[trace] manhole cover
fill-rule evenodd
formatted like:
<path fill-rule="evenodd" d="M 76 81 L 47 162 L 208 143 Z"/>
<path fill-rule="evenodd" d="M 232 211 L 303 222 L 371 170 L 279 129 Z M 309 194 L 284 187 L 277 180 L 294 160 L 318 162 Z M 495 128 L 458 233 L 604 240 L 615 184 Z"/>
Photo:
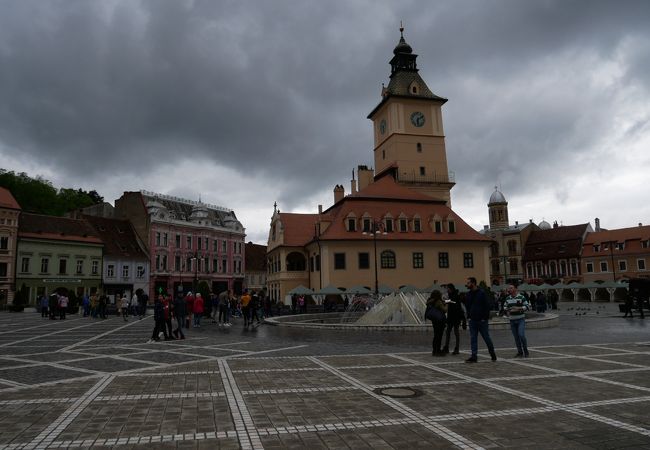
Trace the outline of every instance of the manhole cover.
<path fill-rule="evenodd" d="M 389 387 L 387 388 L 376 389 L 375 392 L 381 395 L 387 396 L 395 398 L 407 398 L 419 396 L 421 393 L 418 391 L 409 387 Z"/>

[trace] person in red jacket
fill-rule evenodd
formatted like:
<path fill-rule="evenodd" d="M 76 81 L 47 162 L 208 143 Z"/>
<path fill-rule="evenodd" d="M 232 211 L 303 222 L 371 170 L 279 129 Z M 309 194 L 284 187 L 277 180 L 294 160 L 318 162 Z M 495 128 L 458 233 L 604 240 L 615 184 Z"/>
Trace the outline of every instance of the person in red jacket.
<path fill-rule="evenodd" d="M 186 323 L 185 328 L 189 328 L 190 324 L 192 321 L 193 310 L 194 298 L 192 292 L 188 292 L 188 293 L 185 298 L 186 306 L 186 312 L 187 314 L 186 319 Z"/>
<path fill-rule="evenodd" d="M 200 327 L 200 321 L 204 311 L 204 301 L 200 293 L 197 293 L 193 303 L 194 326 L 195 327 Z"/>

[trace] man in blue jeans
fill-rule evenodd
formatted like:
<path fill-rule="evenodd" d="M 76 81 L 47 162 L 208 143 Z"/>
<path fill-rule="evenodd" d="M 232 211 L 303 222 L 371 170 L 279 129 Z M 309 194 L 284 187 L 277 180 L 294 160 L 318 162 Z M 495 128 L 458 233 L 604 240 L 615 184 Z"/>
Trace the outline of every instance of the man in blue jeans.
<path fill-rule="evenodd" d="M 468 277 L 466 284 L 468 291 L 466 298 L 466 308 L 469 321 L 471 352 L 471 356 L 465 361 L 468 363 L 477 363 L 477 358 L 478 346 L 477 339 L 479 332 L 486 344 L 492 360 L 496 362 L 497 358 L 492 341 L 489 334 L 489 321 L 491 306 L 489 301 L 484 291 L 477 286 L 477 280 L 473 277 Z"/>
<path fill-rule="evenodd" d="M 529 302 L 517 289 L 514 285 L 509 285 L 507 289 L 508 295 L 504 303 L 504 310 L 510 320 L 511 330 L 515 340 L 517 351 L 516 358 L 529 357 L 529 352 L 527 346 L 527 340 L 525 334 L 525 313 L 529 308 Z"/>

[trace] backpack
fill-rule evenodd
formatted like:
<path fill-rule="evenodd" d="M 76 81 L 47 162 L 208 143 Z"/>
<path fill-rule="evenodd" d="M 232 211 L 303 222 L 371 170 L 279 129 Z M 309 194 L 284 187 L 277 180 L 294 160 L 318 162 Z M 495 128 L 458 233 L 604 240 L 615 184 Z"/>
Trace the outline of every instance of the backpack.
<path fill-rule="evenodd" d="M 437 321 L 446 321 L 445 314 L 433 305 L 429 305 L 426 309 L 425 314 L 425 318 L 426 320 Z"/>

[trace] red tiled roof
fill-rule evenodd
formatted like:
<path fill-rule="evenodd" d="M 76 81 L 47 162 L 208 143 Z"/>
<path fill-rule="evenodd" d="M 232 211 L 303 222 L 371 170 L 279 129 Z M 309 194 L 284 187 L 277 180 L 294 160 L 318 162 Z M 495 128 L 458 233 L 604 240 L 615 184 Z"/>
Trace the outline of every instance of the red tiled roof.
<path fill-rule="evenodd" d="M 529 237 L 527 243 L 541 243 L 561 241 L 575 239 L 582 239 L 589 226 L 588 222 L 587 224 L 583 224 L 567 226 L 561 226 L 554 228 L 543 230 L 534 230 Z"/>
<path fill-rule="evenodd" d="M 255 244 L 251 242 L 245 243 L 245 265 L 246 271 L 261 271 L 265 272 L 267 267 L 266 262 L 266 258 L 267 246 Z"/>
<path fill-rule="evenodd" d="M 530 235 L 525 245 L 523 259 L 525 261 L 532 261 L 562 258 L 575 258 L 580 257 L 582 250 L 582 244 L 583 238 L 590 224 L 579 224 L 581 225 L 563 226 L 556 228 L 541 230 L 534 230 Z"/>
<path fill-rule="evenodd" d="M 412 190 L 398 184 L 394 180 L 391 176 L 383 176 L 356 193 L 350 195 L 344 198 L 386 199 L 410 200 L 419 201 L 423 201 L 429 203 L 433 202 L 440 203 L 440 202 L 424 194 Z"/>
<path fill-rule="evenodd" d="M 83 220 L 60 217 L 26 213 L 22 213 L 19 222 L 19 237 L 71 241 L 102 244 L 102 240 L 98 236 L 91 226 Z"/>
<path fill-rule="evenodd" d="M 312 240 L 315 234 L 315 225 L 318 220 L 319 214 L 280 213 L 279 214 L 279 219 L 282 224 L 284 239 L 284 245 L 289 246 L 302 246 Z"/>
<path fill-rule="evenodd" d="M 616 254 L 633 254 L 650 253 L 650 250 L 641 246 L 641 242 L 650 240 L 650 226 L 639 226 L 634 227 L 588 233 L 583 246 L 583 257 L 610 255 L 612 251 Z M 623 250 L 611 249 L 605 250 L 604 246 L 613 242 L 625 244 Z M 597 244 L 601 245 L 600 251 L 595 251 L 593 247 Z"/>
<path fill-rule="evenodd" d="M 21 208 L 20 206 L 13 196 L 9 190 L 3 187 L 0 187 L 0 207 L 12 209 L 16 209 L 20 210 Z"/>
<path fill-rule="evenodd" d="M 141 246 L 132 227 L 131 223 L 127 220 L 121 220 L 94 216 L 84 215 L 83 219 L 87 221 L 104 242 L 105 246 L 104 253 L 110 256 L 119 256 L 134 259 L 147 260 L 148 256 Z"/>

